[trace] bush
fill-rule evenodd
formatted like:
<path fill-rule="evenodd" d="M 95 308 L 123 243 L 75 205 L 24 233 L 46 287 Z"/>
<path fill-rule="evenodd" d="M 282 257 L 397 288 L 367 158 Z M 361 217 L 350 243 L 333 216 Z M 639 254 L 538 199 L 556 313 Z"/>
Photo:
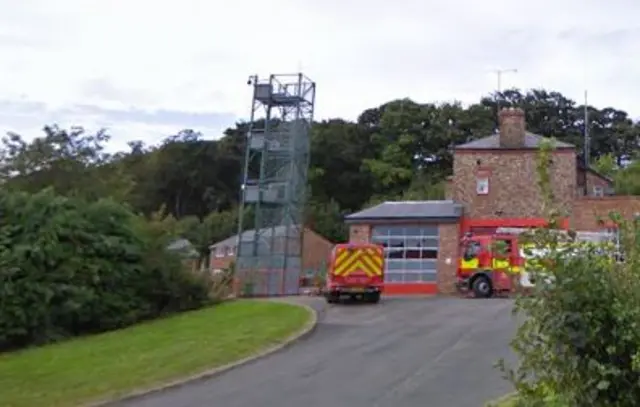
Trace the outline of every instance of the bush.
<path fill-rule="evenodd" d="M 196 277 L 182 271 L 180 259 L 165 250 L 165 242 L 128 209 L 109 200 L 88 203 L 78 199 L 56 196 L 49 189 L 36 194 L 0 192 L 0 350 L 45 343 L 73 336 L 118 328 L 167 313 L 198 307 L 208 300 L 207 286 Z"/>
<path fill-rule="evenodd" d="M 640 230 L 638 222 L 626 223 L 614 215 L 612 219 L 620 225 L 627 262 L 619 264 L 606 254 L 613 254 L 611 248 L 587 244 L 575 244 L 580 250 L 577 255 L 568 255 L 560 236 L 547 230 L 536 231 L 529 237 L 537 245 L 550 248 L 544 256 L 546 261 L 538 262 L 534 274 L 538 274 L 537 281 L 542 281 L 542 273 L 551 280 L 548 284 L 538 284 L 532 296 L 519 298 L 516 303 L 516 311 L 525 316 L 511 345 L 520 358 L 520 366 L 513 370 L 505 370 L 518 391 L 521 406 L 562 406 L 619 407 L 636 406 L 640 397 L 640 292 L 640 270 L 638 260 L 638 239 Z M 549 212 L 553 224 L 554 214 Z M 544 181 L 541 186 L 545 190 Z"/>
<path fill-rule="evenodd" d="M 235 263 L 231 262 L 227 267 L 220 272 L 216 273 L 212 273 L 212 269 L 207 271 L 208 275 L 206 277 L 209 282 L 209 289 L 211 301 L 215 303 L 221 302 L 229 298 L 234 292 Z"/>

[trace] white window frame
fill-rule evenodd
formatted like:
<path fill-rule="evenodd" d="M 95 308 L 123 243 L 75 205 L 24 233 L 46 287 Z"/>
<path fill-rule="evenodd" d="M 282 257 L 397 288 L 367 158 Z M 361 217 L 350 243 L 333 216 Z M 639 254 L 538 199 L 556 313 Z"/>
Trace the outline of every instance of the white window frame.
<path fill-rule="evenodd" d="M 604 197 L 604 188 L 601 186 L 593 186 L 592 194 L 596 197 Z"/>
<path fill-rule="evenodd" d="M 234 256 L 235 254 L 235 247 L 233 246 L 228 246 L 226 249 L 226 255 L 229 256 Z"/>
<path fill-rule="evenodd" d="M 618 227 L 609 227 L 602 230 L 602 232 L 604 232 L 613 236 L 614 242 L 616 246 L 620 244 L 620 231 Z"/>
<path fill-rule="evenodd" d="M 220 258 L 225 257 L 225 247 L 217 247 L 215 250 L 215 257 Z"/>
<path fill-rule="evenodd" d="M 482 175 L 484 176 L 477 176 L 476 179 L 476 191 L 477 195 L 488 195 L 489 193 L 490 185 L 489 180 L 489 176 Z"/>

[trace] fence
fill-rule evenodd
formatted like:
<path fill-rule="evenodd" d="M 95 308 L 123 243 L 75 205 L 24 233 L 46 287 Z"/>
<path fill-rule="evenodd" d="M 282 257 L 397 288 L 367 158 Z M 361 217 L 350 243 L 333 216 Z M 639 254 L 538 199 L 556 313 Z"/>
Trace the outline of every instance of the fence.
<path fill-rule="evenodd" d="M 300 272 L 266 269 L 260 269 L 249 272 L 235 273 L 234 290 L 237 296 L 248 297 L 280 296 L 289 295 L 298 295 L 310 289 L 319 287 L 325 284 L 326 272 L 326 261 L 315 267 L 308 267 Z"/>

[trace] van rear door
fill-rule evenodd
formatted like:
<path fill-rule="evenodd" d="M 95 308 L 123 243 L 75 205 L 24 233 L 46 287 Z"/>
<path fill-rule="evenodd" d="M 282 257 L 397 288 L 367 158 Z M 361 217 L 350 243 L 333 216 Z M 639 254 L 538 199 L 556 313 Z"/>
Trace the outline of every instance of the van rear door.
<path fill-rule="evenodd" d="M 365 286 L 382 284 L 384 276 L 384 258 L 383 249 L 381 246 L 370 244 L 362 245 L 343 244 L 335 246 L 331 270 L 331 277 L 333 281 L 341 285 L 358 286 Z"/>

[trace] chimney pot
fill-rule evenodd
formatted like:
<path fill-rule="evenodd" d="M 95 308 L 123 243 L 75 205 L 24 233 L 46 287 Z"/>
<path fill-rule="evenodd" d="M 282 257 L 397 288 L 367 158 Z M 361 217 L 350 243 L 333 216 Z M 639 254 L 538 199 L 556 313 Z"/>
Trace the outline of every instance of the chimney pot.
<path fill-rule="evenodd" d="M 525 134 L 526 130 L 525 117 L 525 112 L 520 108 L 508 107 L 510 108 L 503 108 L 499 113 L 499 132 L 500 148 L 524 148 L 525 144 Z"/>

